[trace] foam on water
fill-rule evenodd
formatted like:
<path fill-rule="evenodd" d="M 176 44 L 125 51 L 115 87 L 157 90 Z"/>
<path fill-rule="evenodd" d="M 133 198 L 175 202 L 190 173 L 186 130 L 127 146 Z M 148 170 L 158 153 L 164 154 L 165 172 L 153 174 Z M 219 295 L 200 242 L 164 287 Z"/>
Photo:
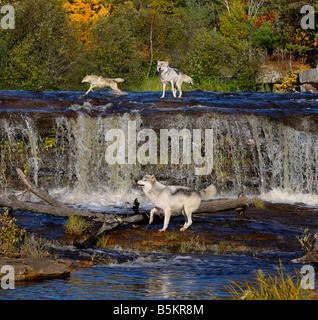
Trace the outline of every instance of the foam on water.
<path fill-rule="evenodd" d="M 0 192 L 16 186 L 13 182 L 16 175 L 15 167 L 25 167 L 31 180 L 40 187 L 44 179 L 48 181 L 50 190 L 64 190 L 58 194 L 62 201 L 89 209 L 98 210 L 107 207 L 121 208 L 126 212 L 125 201 L 132 203 L 136 197 L 143 205 L 148 203 L 140 190 L 136 191 L 135 180 L 147 173 L 152 173 L 169 184 L 185 185 L 199 190 L 211 183 L 217 184 L 218 196 L 225 197 L 237 195 L 243 185 L 247 186 L 247 194 L 262 194 L 262 199 L 272 201 L 302 202 L 311 205 L 316 205 L 318 192 L 318 147 L 317 118 L 310 116 L 302 109 L 303 115 L 296 119 L 292 117 L 282 119 L 273 117 L 280 110 L 267 102 L 270 115 L 246 113 L 233 114 L 222 112 L 229 109 L 228 104 L 220 103 L 221 98 L 232 105 L 231 109 L 241 110 L 250 100 L 258 106 L 258 110 L 262 110 L 262 100 L 259 94 L 246 93 L 238 94 L 218 94 L 199 92 L 190 94 L 198 100 L 194 106 L 188 107 L 189 100 L 181 100 L 175 105 L 175 100 L 155 101 L 152 93 L 129 93 L 129 100 L 124 96 L 111 99 L 106 95 L 100 104 L 96 103 L 97 95 L 87 101 L 82 100 L 73 103 L 64 110 L 71 110 L 70 116 L 64 113 L 52 114 L 44 120 L 33 112 L 13 113 L 8 117 L 4 116 L 0 118 Z M 208 177 L 195 176 L 194 171 L 195 165 L 191 157 L 191 164 L 183 163 L 183 138 L 180 138 L 180 163 L 172 163 L 171 145 L 167 150 L 169 163 L 161 164 L 161 137 L 159 133 L 161 129 L 174 130 L 179 133 L 185 128 L 193 135 L 194 129 L 201 129 L 203 138 L 205 129 L 213 129 L 213 170 Z M 157 135 L 157 163 L 141 164 L 138 159 L 132 165 L 128 160 L 128 149 L 138 152 L 141 147 L 146 148 L 147 139 L 140 141 L 128 138 L 132 121 L 136 130 L 131 137 L 137 136 L 141 130 L 154 130 Z M 117 140 L 108 141 L 105 134 L 113 129 L 118 129 L 125 137 L 125 164 L 111 164 L 106 159 L 106 154 Z M 276 96 L 287 106 L 291 105 L 291 110 L 296 110 L 294 96 Z M 55 143 L 52 147 L 45 145 L 47 137 Z M 298 96 L 307 100 L 307 107 L 313 107 L 306 96 Z M 21 96 L 28 95 L 28 100 L 32 94 L 21 92 Z M 59 97 L 59 93 L 50 93 L 51 98 L 55 96 Z M 67 94 L 63 92 L 63 97 L 58 100 L 67 99 Z M 151 109 L 153 113 L 144 112 L 146 108 Z M 187 107 L 187 112 L 177 110 Z"/>
<path fill-rule="evenodd" d="M 130 213 L 133 205 L 134 200 L 137 198 L 140 203 L 142 203 L 142 208 L 146 210 L 152 209 L 153 205 L 146 198 L 142 191 L 137 189 L 132 189 L 128 192 L 124 193 L 120 191 L 114 191 L 110 189 L 102 193 L 98 192 L 94 192 L 87 194 L 77 194 L 74 190 L 70 190 L 67 188 L 58 188 L 50 191 L 50 195 L 55 198 L 66 204 L 74 205 L 74 207 L 95 212 L 120 213 L 126 213 L 128 209 Z"/>
<path fill-rule="evenodd" d="M 260 196 L 261 199 L 265 201 L 273 202 L 278 203 L 291 203 L 289 204 L 302 203 L 311 206 L 317 206 L 318 208 L 318 196 L 314 194 L 293 193 L 275 188 L 269 192 L 263 193 Z"/>

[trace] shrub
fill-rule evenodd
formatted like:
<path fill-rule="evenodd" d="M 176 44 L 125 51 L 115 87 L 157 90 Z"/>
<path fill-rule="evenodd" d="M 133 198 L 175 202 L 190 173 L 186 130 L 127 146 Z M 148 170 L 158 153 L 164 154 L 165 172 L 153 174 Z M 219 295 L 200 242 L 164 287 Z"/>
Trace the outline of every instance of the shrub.
<path fill-rule="evenodd" d="M 26 231 L 17 225 L 16 222 L 17 220 L 13 217 L 10 216 L 10 214 L 9 210 L 6 210 L 0 217 L 1 228 L 0 231 L 0 242 L 6 250 L 11 251 L 11 249 L 17 248 L 22 242 Z"/>
<path fill-rule="evenodd" d="M 1 247 L 0 251 L 3 255 L 11 257 L 38 258 L 47 257 L 49 254 L 47 241 L 44 239 L 40 239 L 33 237 L 29 237 L 26 232 L 26 230 L 18 226 L 16 218 L 10 216 L 9 210 L 7 210 L 2 214 L 0 216 L 0 221 L 1 225 L 0 234 L 0 243 Z"/>
<path fill-rule="evenodd" d="M 228 41 L 219 34 L 214 31 L 203 28 L 198 30 L 189 44 L 188 54 L 186 56 L 185 65 L 188 61 L 188 73 L 193 79 L 195 83 L 201 83 L 206 77 L 217 78 L 228 80 L 232 78 L 233 74 L 230 65 L 235 55 L 235 50 L 232 49 Z"/>
<path fill-rule="evenodd" d="M 265 208 L 265 204 L 264 204 L 263 200 L 259 199 L 261 198 L 255 197 L 252 204 L 253 206 L 254 207 L 258 209 L 263 209 Z"/>
<path fill-rule="evenodd" d="M 303 234 L 299 237 L 298 235 L 297 238 L 303 249 L 304 247 L 307 251 L 308 252 L 313 248 L 314 242 L 314 235 L 310 233 L 308 228 L 306 228 L 303 232 Z"/>

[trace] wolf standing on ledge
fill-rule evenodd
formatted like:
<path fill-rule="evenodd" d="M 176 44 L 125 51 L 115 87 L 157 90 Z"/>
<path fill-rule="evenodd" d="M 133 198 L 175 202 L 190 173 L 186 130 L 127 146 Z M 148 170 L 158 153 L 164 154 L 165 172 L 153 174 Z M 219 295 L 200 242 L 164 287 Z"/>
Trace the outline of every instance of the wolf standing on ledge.
<path fill-rule="evenodd" d="M 147 175 L 142 179 L 137 182 L 137 183 L 143 190 L 149 199 L 155 206 L 155 208 L 151 210 L 149 224 L 153 223 L 153 217 L 159 207 L 164 211 L 164 227 L 158 231 L 167 231 L 171 213 L 178 210 L 182 210 L 182 212 L 185 217 L 185 224 L 179 231 L 185 231 L 192 223 L 192 213 L 198 209 L 202 200 L 209 200 L 216 195 L 216 189 L 214 185 L 211 185 L 205 189 L 199 192 L 194 191 L 188 187 L 176 186 L 165 186 L 157 181 L 154 175 Z"/>
<path fill-rule="evenodd" d="M 172 88 L 172 92 L 175 99 L 176 98 L 176 94 L 178 88 L 179 91 L 179 98 L 181 98 L 182 94 L 182 92 L 181 87 L 183 82 L 189 83 L 193 85 L 193 81 L 192 78 L 180 71 L 174 68 L 170 68 L 169 66 L 169 62 L 167 61 L 158 61 L 157 64 L 157 70 L 160 75 L 160 79 L 163 85 L 163 93 L 161 97 L 162 98 L 166 97 L 165 96 L 165 92 L 166 86 L 167 84 L 171 84 Z M 176 84 L 177 88 L 176 90 L 175 86 Z"/>

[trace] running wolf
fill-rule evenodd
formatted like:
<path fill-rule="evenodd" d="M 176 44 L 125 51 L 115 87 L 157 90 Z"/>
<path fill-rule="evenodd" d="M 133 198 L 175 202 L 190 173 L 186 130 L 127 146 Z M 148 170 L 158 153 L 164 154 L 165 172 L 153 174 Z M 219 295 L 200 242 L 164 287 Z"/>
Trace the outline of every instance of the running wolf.
<path fill-rule="evenodd" d="M 193 81 L 192 78 L 180 71 L 174 68 L 169 67 L 169 62 L 167 61 L 158 61 L 157 64 L 157 70 L 160 75 L 160 79 L 163 85 L 163 93 L 161 97 L 162 98 L 166 97 L 165 96 L 165 92 L 166 86 L 167 84 L 171 84 L 172 88 L 172 92 L 175 99 L 176 97 L 177 90 L 178 88 L 179 92 L 179 98 L 183 97 L 182 96 L 182 92 L 181 87 L 183 82 L 189 83 L 193 85 Z M 177 88 L 176 90 L 175 86 L 175 84 Z"/>
<path fill-rule="evenodd" d="M 118 88 L 117 83 L 120 83 L 125 81 L 124 79 L 120 78 L 104 78 L 99 76 L 93 75 L 88 75 L 83 78 L 82 83 L 84 83 L 86 82 L 90 84 L 90 88 L 89 89 L 85 94 L 86 95 L 95 88 L 101 89 L 108 86 L 109 87 L 113 90 L 118 92 L 121 93 L 122 91 Z"/>
<path fill-rule="evenodd" d="M 201 202 L 201 200 L 208 200 L 215 196 L 216 192 L 215 186 L 211 185 L 205 189 L 199 192 L 194 191 L 188 187 L 176 186 L 166 186 L 157 181 L 154 175 L 146 175 L 141 180 L 137 181 L 137 185 L 141 187 L 148 198 L 155 206 L 155 208 L 151 210 L 149 224 L 153 223 L 153 216 L 158 210 L 158 208 L 164 210 L 164 227 L 158 231 L 167 231 L 171 213 L 178 210 L 182 210 L 182 212 L 185 217 L 185 224 L 179 231 L 185 231 L 192 223 L 192 213 L 198 209 Z"/>

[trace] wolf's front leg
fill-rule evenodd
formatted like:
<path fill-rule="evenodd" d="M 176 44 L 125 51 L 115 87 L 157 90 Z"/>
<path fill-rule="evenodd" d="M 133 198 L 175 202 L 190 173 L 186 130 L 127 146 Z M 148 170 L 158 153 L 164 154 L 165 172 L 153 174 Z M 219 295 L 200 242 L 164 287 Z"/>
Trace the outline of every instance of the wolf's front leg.
<path fill-rule="evenodd" d="M 150 217 L 149 224 L 152 224 L 154 215 L 157 213 L 157 209 L 155 208 L 151 210 L 150 213 Z"/>
<path fill-rule="evenodd" d="M 89 89 L 85 94 L 86 96 L 89 92 L 93 91 L 93 87 L 94 88 L 92 84 Z"/>
<path fill-rule="evenodd" d="M 161 98 L 164 98 L 165 97 L 165 93 L 166 85 L 167 84 L 163 83 L 163 92 Z"/>
<path fill-rule="evenodd" d="M 165 210 L 164 211 L 164 224 L 163 228 L 159 230 L 159 232 L 163 232 L 166 231 L 167 227 L 168 228 L 169 223 L 172 210 L 170 208 Z"/>

